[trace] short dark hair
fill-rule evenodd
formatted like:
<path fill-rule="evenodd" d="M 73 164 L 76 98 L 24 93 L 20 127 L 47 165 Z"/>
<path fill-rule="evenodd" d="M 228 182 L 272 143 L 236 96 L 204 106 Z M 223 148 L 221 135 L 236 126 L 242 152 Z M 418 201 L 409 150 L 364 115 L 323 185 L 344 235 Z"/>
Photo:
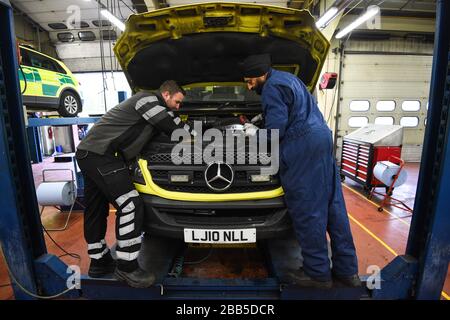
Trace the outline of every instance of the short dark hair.
<path fill-rule="evenodd" d="M 179 92 L 183 94 L 184 95 L 186 95 L 186 93 L 184 89 L 180 86 L 173 80 L 167 80 L 160 86 L 159 91 L 160 93 L 168 91 L 170 95 L 173 95 Z"/>

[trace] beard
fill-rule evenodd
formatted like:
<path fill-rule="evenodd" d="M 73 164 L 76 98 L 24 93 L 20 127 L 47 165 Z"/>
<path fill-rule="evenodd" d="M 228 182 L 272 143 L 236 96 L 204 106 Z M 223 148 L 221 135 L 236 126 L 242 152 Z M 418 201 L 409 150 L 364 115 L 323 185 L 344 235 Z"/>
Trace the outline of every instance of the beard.
<path fill-rule="evenodd" d="M 256 86 L 252 89 L 254 91 L 259 95 L 263 94 L 262 93 L 262 92 L 264 85 L 265 81 L 261 80 L 256 82 Z"/>

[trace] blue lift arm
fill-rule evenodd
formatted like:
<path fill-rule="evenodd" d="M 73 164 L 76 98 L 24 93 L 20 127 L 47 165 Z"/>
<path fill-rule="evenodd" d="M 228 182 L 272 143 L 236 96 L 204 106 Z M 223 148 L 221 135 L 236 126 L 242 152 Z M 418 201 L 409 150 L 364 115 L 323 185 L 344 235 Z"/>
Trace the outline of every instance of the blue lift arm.
<path fill-rule="evenodd" d="M 15 266 L 15 277 L 30 291 L 36 293 L 35 273 L 33 263 L 36 258 L 46 253 L 46 248 L 41 227 L 32 172 L 29 163 L 30 159 L 25 138 L 25 127 L 23 121 L 23 111 L 18 76 L 18 66 L 16 54 L 15 39 L 13 31 L 13 14 L 9 2 L 2 0 L 0 4 L 0 46 L 1 51 L 0 60 L 0 190 L 0 238 L 5 258 L 10 266 Z M 17 298 L 30 298 L 21 291 L 14 285 L 14 292 Z"/>
<path fill-rule="evenodd" d="M 450 120 L 449 116 L 450 106 L 450 0 L 437 0 L 436 23 L 437 28 L 435 34 L 432 75 L 430 87 L 428 117 L 425 135 L 414 212 L 406 250 L 406 254 L 418 258 L 418 275 L 414 292 L 416 299 L 439 299 L 445 280 L 450 259 Z"/>
<path fill-rule="evenodd" d="M 67 266 L 54 256 L 48 255 L 40 219 L 33 176 L 30 164 L 30 158 L 25 130 L 23 107 L 18 76 L 18 63 L 16 53 L 16 42 L 14 34 L 13 11 L 9 1 L 0 0 L 0 147 L 0 243 L 7 263 L 16 281 L 22 285 L 22 289 L 13 281 L 14 294 L 17 299 L 31 299 L 32 295 L 55 294 L 67 289 L 66 280 L 70 275 L 67 271 Z M 24 289 L 30 293 L 25 293 Z M 75 294 L 71 292 L 69 296 Z"/>

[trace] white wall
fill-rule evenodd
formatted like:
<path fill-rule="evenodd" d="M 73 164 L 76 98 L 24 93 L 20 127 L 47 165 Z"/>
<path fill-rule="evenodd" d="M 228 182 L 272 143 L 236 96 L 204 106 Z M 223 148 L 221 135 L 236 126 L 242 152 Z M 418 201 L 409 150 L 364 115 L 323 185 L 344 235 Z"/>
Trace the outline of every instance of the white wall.
<path fill-rule="evenodd" d="M 104 84 L 102 74 L 101 72 L 95 72 L 93 73 L 74 73 L 75 76 L 81 84 L 81 90 L 84 102 L 83 107 L 83 112 L 80 116 L 86 116 L 96 114 L 105 114 Z M 113 76 L 111 72 L 105 72 L 105 79 L 106 110 L 111 109 L 119 103 L 118 96 L 118 91 L 126 91 L 128 99 L 132 93 L 125 76 L 122 72 L 114 72 Z"/>

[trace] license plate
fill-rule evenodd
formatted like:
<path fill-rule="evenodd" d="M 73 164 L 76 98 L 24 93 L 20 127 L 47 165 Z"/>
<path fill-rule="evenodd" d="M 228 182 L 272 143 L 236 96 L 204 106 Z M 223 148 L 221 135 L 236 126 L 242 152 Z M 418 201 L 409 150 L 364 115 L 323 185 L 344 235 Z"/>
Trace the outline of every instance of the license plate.
<path fill-rule="evenodd" d="M 242 229 L 190 229 L 186 228 L 184 231 L 184 241 L 187 243 L 211 243 L 215 244 L 240 243 L 256 243 L 256 228 Z"/>

